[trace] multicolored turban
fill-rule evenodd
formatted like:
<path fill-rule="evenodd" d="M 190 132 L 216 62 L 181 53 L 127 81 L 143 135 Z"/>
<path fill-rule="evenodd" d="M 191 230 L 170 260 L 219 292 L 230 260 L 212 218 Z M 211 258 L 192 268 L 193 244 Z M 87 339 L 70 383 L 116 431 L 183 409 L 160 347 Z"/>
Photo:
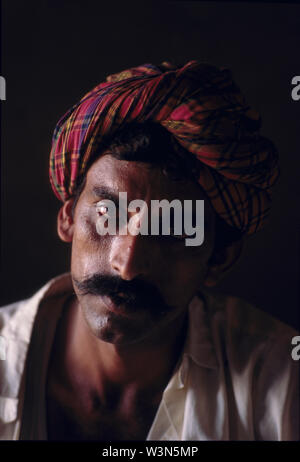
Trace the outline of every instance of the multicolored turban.
<path fill-rule="evenodd" d="M 243 233 L 251 234 L 259 230 L 263 225 L 269 212 L 271 200 L 271 188 L 278 176 L 278 154 L 271 141 L 260 135 L 260 116 L 248 106 L 239 89 L 233 81 L 230 70 L 195 61 L 191 61 L 181 67 L 176 67 L 169 63 L 163 63 L 159 67 L 149 64 L 141 65 L 107 77 L 106 82 L 101 83 L 89 92 L 60 119 L 55 129 L 50 157 L 50 178 L 52 187 L 58 199 L 65 201 L 73 195 L 79 179 L 85 173 L 88 161 L 92 153 L 101 146 L 101 140 L 112 135 L 127 124 L 132 122 L 141 123 L 150 121 L 160 124 L 173 135 L 182 147 L 194 154 L 202 165 L 198 180 L 208 196 L 213 207 L 219 216 L 231 226 L 237 228 Z"/>

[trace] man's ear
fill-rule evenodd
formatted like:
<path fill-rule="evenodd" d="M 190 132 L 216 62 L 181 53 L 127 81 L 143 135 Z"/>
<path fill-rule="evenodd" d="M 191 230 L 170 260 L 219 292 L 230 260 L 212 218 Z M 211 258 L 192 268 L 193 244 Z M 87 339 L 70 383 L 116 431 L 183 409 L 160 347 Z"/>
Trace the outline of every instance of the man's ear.
<path fill-rule="evenodd" d="M 241 255 L 243 247 L 244 241 L 245 240 L 241 239 L 232 243 L 226 247 L 222 248 L 219 252 L 213 254 L 208 263 L 208 267 L 206 276 L 204 281 L 204 285 L 211 287 L 216 285 L 223 277 L 233 266 L 237 262 Z"/>
<path fill-rule="evenodd" d="M 60 209 L 58 213 L 57 222 L 57 231 L 59 236 L 62 241 L 67 242 L 71 242 L 73 238 L 74 224 L 72 210 L 73 204 L 75 199 L 73 198 L 66 201 Z"/>

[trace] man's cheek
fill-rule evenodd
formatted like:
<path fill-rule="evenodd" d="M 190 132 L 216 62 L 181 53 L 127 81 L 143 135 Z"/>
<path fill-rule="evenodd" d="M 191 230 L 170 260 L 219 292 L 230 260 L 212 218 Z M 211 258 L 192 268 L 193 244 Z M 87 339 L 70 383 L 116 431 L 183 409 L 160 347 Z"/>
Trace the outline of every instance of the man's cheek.
<path fill-rule="evenodd" d="M 109 242 L 104 239 L 103 241 L 99 240 L 96 241 L 87 237 L 87 235 L 84 239 L 80 239 L 77 235 L 73 241 L 72 246 L 72 251 L 71 268 L 72 272 L 80 278 L 88 277 L 92 274 L 107 270 L 107 265 L 109 250 Z"/>
<path fill-rule="evenodd" d="M 96 227 L 95 220 L 91 215 L 91 214 L 86 213 L 81 215 L 80 214 L 80 218 L 75 220 L 74 225 L 74 237 L 79 241 L 87 242 L 92 241 L 97 242 L 100 236 L 97 232 Z"/>

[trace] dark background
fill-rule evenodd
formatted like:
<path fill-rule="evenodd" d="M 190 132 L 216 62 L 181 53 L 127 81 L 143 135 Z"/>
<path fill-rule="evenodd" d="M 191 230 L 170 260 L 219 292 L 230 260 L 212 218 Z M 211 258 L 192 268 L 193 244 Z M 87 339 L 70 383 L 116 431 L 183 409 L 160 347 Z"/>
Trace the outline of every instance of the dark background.
<path fill-rule="evenodd" d="M 291 99 L 291 77 L 300 75 L 299 60 L 300 32 L 300 6 L 291 4 L 211 2 L 112 2 L 109 6 L 104 1 L 11 1 L 2 1 L 2 72 L 7 84 L 7 100 L 2 103 L 1 176 L 1 248 L 0 305 L 29 296 L 50 278 L 69 269 L 69 247 L 58 239 L 56 232 L 56 215 L 60 204 L 51 191 L 48 176 L 48 161 L 52 132 L 59 117 L 86 92 L 110 74 L 146 62 L 160 63 L 163 59 L 183 63 L 191 59 L 205 60 L 231 68 L 235 79 L 250 103 L 261 113 L 263 121 L 263 134 L 271 138 L 280 152 L 281 164 L 281 178 L 275 190 L 272 214 L 268 226 L 256 236 L 250 239 L 243 258 L 221 284 L 219 290 L 241 296 L 287 323 L 299 328 L 299 135 L 300 101 L 296 102 Z"/>

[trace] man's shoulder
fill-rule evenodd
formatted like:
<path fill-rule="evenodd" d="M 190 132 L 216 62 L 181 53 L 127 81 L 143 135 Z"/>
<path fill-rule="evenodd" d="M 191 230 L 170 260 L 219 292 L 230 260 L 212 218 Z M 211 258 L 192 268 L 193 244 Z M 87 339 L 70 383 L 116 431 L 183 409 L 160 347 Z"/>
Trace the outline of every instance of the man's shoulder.
<path fill-rule="evenodd" d="M 258 307 L 254 304 L 242 298 L 210 290 L 205 290 L 204 295 L 206 310 L 211 321 L 222 326 L 223 329 L 242 333 L 251 336 L 263 336 L 264 338 L 277 339 L 280 337 L 290 337 L 298 334 L 297 330 Z"/>
<path fill-rule="evenodd" d="M 37 290 L 31 297 L 14 302 L 0 307 L 0 334 L 1 338 L 6 340 L 7 343 L 13 342 L 16 344 L 23 342 L 28 343 L 30 340 L 34 321 L 40 306 L 42 302 L 53 299 L 54 303 L 60 298 L 69 293 L 72 286 L 70 273 L 66 273 L 50 280 Z"/>
<path fill-rule="evenodd" d="M 219 352 L 224 360 L 229 357 L 240 365 L 250 363 L 255 357 L 258 362 L 264 357 L 263 361 L 269 360 L 278 365 L 278 370 L 283 368 L 286 363 L 294 362 L 291 355 L 293 348 L 293 339 L 300 334 L 292 327 L 260 309 L 252 303 L 239 297 L 204 289 L 202 295 L 207 322 L 215 351 Z"/>
<path fill-rule="evenodd" d="M 198 295 L 202 300 L 197 311 L 204 314 L 203 319 L 207 327 L 208 334 L 205 339 L 202 357 L 197 353 L 201 345 L 200 333 L 194 342 L 193 357 L 203 359 L 205 354 L 215 353 L 218 372 L 214 377 L 221 382 L 226 392 L 226 398 L 231 405 L 228 416 L 234 421 L 235 415 L 243 424 L 237 439 L 250 438 L 264 440 L 289 440 L 298 439 L 299 431 L 299 370 L 300 362 L 296 360 L 292 354 L 293 349 L 292 338 L 299 335 L 295 329 L 258 308 L 253 304 L 241 298 L 220 293 L 206 289 Z M 197 323 L 196 331 L 201 333 L 201 326 Z M 195 321 L 199 320 L 195 314 Z M 209 345 L 207 339 L 211 340 Z"/>
<path fill-rule="evenodd" d="M 18 310 L 30 299 L 28 298 L 26 299 L 22 299 L 0 307 L 0 332 L 4 325 L 15 317 Z"/>
<path fill-rule="evenodd" d="M 251 364 L 258 363 L 262 364 L 269 360 L 276 362 L 278 371 L 285 367 L 286 362 L 292 359 L 291 353 L 293 348 L 292 343 L 293 338 L 298 335 L 295 329 L 259 309 L 251 303 L 241 298 L 224 294 L 204 288 L 198 294 L 190 305 L 190 315 L 188 345 L 188 352 L 199 365 L 226 367 L 229 363 L 231 372 L 235 374 L 239 370 L 247 368 Z"/>

